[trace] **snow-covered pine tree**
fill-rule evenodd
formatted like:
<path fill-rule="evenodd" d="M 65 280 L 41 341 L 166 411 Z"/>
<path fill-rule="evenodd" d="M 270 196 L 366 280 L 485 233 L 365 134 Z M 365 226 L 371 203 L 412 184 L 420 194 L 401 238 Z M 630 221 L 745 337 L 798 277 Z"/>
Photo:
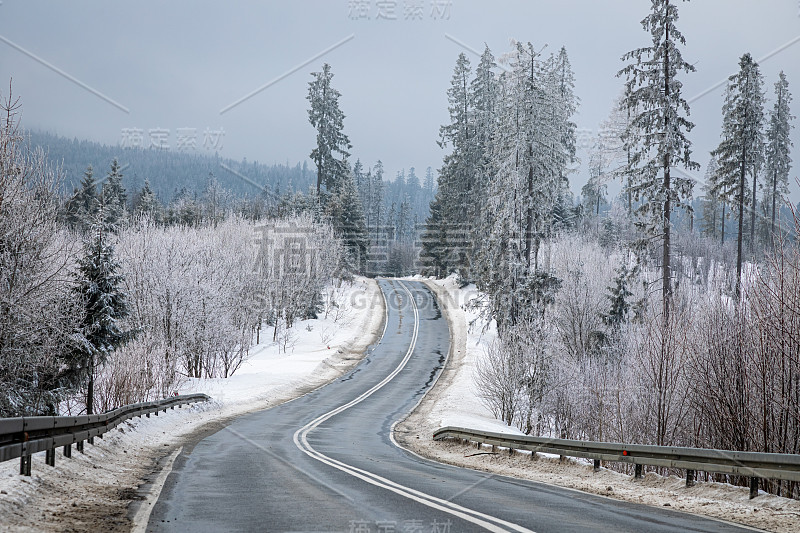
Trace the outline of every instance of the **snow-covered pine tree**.
<path fill-rule="evenodd" d="M 473 200 L 472 193 L 475 182 L 475 165 L 472 159 L 473 151 L 471 146 L 472 130 L 470 123 L 471 112 L 470 85 L 471 70 L 470 63 L 465 54 L 461 52 L 457 59 L 448 94 L 450 123 L 440 127 L 440 147 L 452 147 L 450 153 L 445 156 L 438 178 L 438 190 L 431 207 L 431 212 L 437 211 L 436 219 L 430 216 L 426 223 L 426 231 L 424 237 L 423 262 L 429 271 L 434 264 L 441 265 L 444 269 L 443 275 L 457 270 L 464 279 L 469 279 L 468 250 L 472 221 L 467 217 L 471 211 L 468 207 Z M 435 222 L 439 227 L 432 227 Z"/>
<path fill-rule="evenodd" d="M 97 183 L 93 175 L 93 169 L 90 164 L 86 170 L 79 186 L 74 192 L 67 204 L 66 208 L 67 212 L 67 220 L 70 226 L 82 232 L 87 230 L 90 226 L 100 207 L 100 199 L 98 195 Z"/>
<path fill-rule="evenodd" d="M 469 203 L 464 206 L 470 211 L 466 214 L 470 221 L 481 221 L 482 211 L 489 192 L 489 185 L 492 178 L 492 169 L 491 162 L 494 150 L 493 143 L 497 117 L 498 93 L 498 81 L 495 72 L 497 65 L 490 49 L 486 46 L 475 71 L 475 75 L 470 84 L 471 118 L 473 133 L 470 144 L 472 152 L 470 159 L 474 162 L 475 184 Z M 473 223 L 469 236 L 470 240 L 469 252 L 471 259 L 472 271 L 469 278 L 475 279 L 483 274 L 479 270 L 482 266 L 476 261 L 484 244 L 484 235 L 478 224 Z"/>
<path fill-rule="evenodd" d="M 361 273 L 365 271 L 368 239 L 363 210 L 359 196 L 352 173 L 348 173 L 331 193 L 325 207 L 325 213 L 334 229 L 335 235 L 341 239 L 345 247 L 347 263 L 346 267 L 349 271 Z"/>
<path fill-rule="evenodd" d="M 572 120 L 578 108 L 579 100 L 574 93 L 574 76 L 566 49 L 563 45 L 555 59 L 555 64 L 551 74 L 552 79 L 556 92 L 556 111 L 559 115 L 556 125 L 560 132 L 561 148 L 564 152 L 560 155 L 565 159 L 558 164 L 561 168 L 559 195 L 563 196 L 569 189 L 568 166 L 576 162 L 577 134 L 577 124 Z"/>
<path fill-rule="evenodd" d="M 473 134 L 471 145 L 473 152 L 471 158 L 474 162 L 476 179 L 475 186 L 476 197 L 471 203 L 479 209 L 473 216 L 479 216 L 479 210 L 486 193 L 486 188 L 490 179 L 490 167 L 493 150 L 492 141 L 495 129 L 498 85 L 497 77 L 494 71 L 498 67 L 488 45 L 481 56 L 480 61 L 475 71 L 475 75 L 470 84 L 470 93 Z"/>
<path fill-rule="evenodd" d="M 729 78 L 723 110 L 722 142 L 712 153 L 718 160 L 717 181 L 716 193 L 724 200 L 735 204 L 738 208 L 737 263 L 736 297 L 741 294 L 741 280 L 743 255 L 744 213 L 746 206 L 753 210 L 751 220 L 754 224 L 755 205 L 749 205 L 747 175 L 749 171 L 753 177 L 752 199 L 755 199 L 756 180 L 764 149 L 764 137 L 763 133 L 764 111 L 763 79 L 758 66 L 750 54 L 746 53 L 740 59 L 740 71 Z"/>
<path fill-rule="evenodd" d="M 136 215 L 146 217 L 155 222 L 160 222 L 162 214 L 163 207 L 151 188 L 150 184 L 148 179 L 145 179 L 144 185 L 139 193 L 135 208 Z"/>
<path fill-rule="evenodd" d="M 307 97 L 310 103 L 310 108 L 308 112 L 310 124 L 317 130 L 317 144 L 310 155 L 317 167 L 317 194 L 322 198 L 322 185 L 329 192 L 333 192 L 350 172 L 345 159 L 350 155 L 348 151 L 351 147 L 350 141 L 344 131 L 343 123 L 345 116 L 339 107 L 340 92 L 332 87 L 331 83 L 333 76 L 330 65 L 325 63 L 321 72 L 312 73 L 313 79 L 309 84 L 309 91 Z"/>
<path fill-rule="evenodd" d="M 423 184 L 423 189 L 428 196 L 433 197 L 436 187 L 436 179 L 433 174 L 432 168 L 430 166 L 426 168 L 426 172 Z"/>
<path fill-rule="evenodd" d="M 630 289 L 630 284 L 635 278 L 638 271 L 638 267 L 630 268 L 624 263 L 619 268 L 615 269 L 616 275 L 613 280 L 614 285 L 608 288 L 610 293 L 608 296 L 611 306 L 609 312 L 602 317 L 604 322 L 616 330 L 623 324 L 627 322 L 632 305 L 630 299 L 633 295 Z"/>
<path fill-rule="evenodd" d="M 642 27 L 652 35 L 652 45 L 632 50 L 621 58 L 630 63 L 617 74 L 626 78 L 625 107 L 633 112 L 625 140 L 626 149 L 630 149 L 631 190 L 634 201 L 643 201 L 636 211 L 642 219 L 640 225 L 648 237 L 660 237 L 662 242 L 662 296 L 664 321 L 668 320 L 672 295 L 671 258 L 671 212 L 677 208 L 690 208 L 688 201 L 692 196 L 693 181 L 671 173 L 672 168 L 679 165 L 691 170 L 700 167 L 691 158 L 691 143 L 686 135 L 695 126 L 687 118 L 690 112 L 689 105 L 681 93 L 682 83 L 678 78 L 680 72 L 689 73 L 695 71 L 694 67 L 683 59 L 678 45 L 685 45 L 685 38 L 677 28 L 678 10 L 674 0 L 652 0 L 651 11 L 642 21 Z"/>
<path fill-rule="evenodd" d="M 606 144 L 607 140 L 606 136 L 602 134 L 598 134 L 589 152 L 589 162 L 588 166 L 590 175 L 589 179 L 582 189 L 581 193 L 588 211 L 594 211 L 599 216 L 600 204 L 604 202 L 608 187 L 607 185 L 611 178 L 614 153 Z"/>
<path fill-rule="evenodd" d="M 116 231 L 118 227 L 125 219 L 127 210 L 127 195 L 124 187 L 122 183 L 123 176 L 118 162 L 115 157 L 112 161 L 109 173 L 106 179 L 103 183 L 101 191 L 101 201 L 103 205 L 103 211 L 105 214 L 105 224 Z"/>
<path fill-rule="evenodd" d="M 212 172 L 209 172 L 202 195 L 200 208 L 201 208 L 203 218 L 215 227 L 226 217 L 226 209 L 230 201 L 231 195 L 219 182 Z"/>
<path fill-rule="evenodd" d="M 724 213 L 723 215 L 724 203 L 718 194 L 717 177 L 717 170 L 718 164 L 716 158 L 712 156 L 706 169 L 705 178 L 705 182 L 703 185 L 702 208 L 701 233 L 712 239 L 716 240 L 718 235 L 718 231 L 721 227 L 724 234 Z"/>
<path fill-rule="evenodd" d="M 370 213 L 370 218 L 372 222 L 372 226 L 373 238 L 377 244 L 379 240 L 379 231 L 382 219 L 382 208 L 384 200 L 385 185 L 383 179 L 384 170 L 382 161 L 378 160 L 375 165 L 373 172 L 370 198 L 367 207 Z"/>
<path fill-rule="evenodd" d="M 790 138 L 790 133 L 793 126 L 790 122 L 795 118 L 791 113 L 790 104 L 792 100 L 788 82 L 782 70 L 779 75 L 779 79 L 775 84 L 775 102 L 769 118 L 769 123 L 766 135 L 766 161 L 765 176 L 769 185 L 765 189 L 765 204 L 770 205 L 771 233 L 776 233 L 776 212 L 785 202 L 788 192 L 788 178 L 791 167 L 790 151 L 793 144 Z"/>
<path fill-rule="evenodd" d="M 352 168 L 352 173 L 362 206 L 364 208 L 365 220 L 368 220 L 368 200 L 370 193 L 371 184 L 368 176 L 364 171 L 363 165 L 358 158 Z"/>
<path fill-rule="evenodd" d="M 635 172 L 629 167 L 631 158 L 631 146 L 624 143 L 631 124 L 631 111 L 626 105 L 625 93 L 623 92 L 614 102 L 608 117 L 601 123 L 599 136 L 603 139 L 603 147 L 610 165 L 610 172 L 613 177 L 622 181 L 624 195 L 626 199 L 628 217 L 633 216 L 633 197 L 631 189 L 632 184 L 631 177 Z M 639 138 L 637 134 L 630 137 Z"/>
<path fill-rule="evenodd" d="M 83 302 L 83 311 L 77 333 L 80 340 L 74 350 L 70 366 L 73 378 L 78 384 L 86 386 L 86 411 L 88 415 L 94 413 L 94 384 L 97 368 L 105 363 L 110 353 L 132 337 L 132 332 L 123 330 L 120 322 L 129 315 L 128 300 L 123 288 L 124 276 L 120 273 L 121 267 L 115 256 L 115 251 L 102 219 L 104 214 L 101 210 L 100 219 L 93 225 L 85 243 L 83 256 L 79 258 L 74 291 Z"/>
<path fill-rule="evenodd" d="M 490 312 L 501 330 L 518 322 L 541 314 L 561 281 L 539 269 L 538 248 L 551 226 L 556 203 L 562 195 L 563 181 L 570 156 L 570 147 L 567 141 L 570 103 L 561 101 L 565 94 L 562 89 L 558 58 L 551 57 L 542 62 L 531 44 L 516 43 L 512 53 L 506 57 L 511 72 L 503 73 L 499 79 L 497 118 L 493 135 L 492 178 L 488 188 L 489 195 L 482 213 L 481 236 L 484 243 L 477 258 L 478 285 L 489 297 Z"/>

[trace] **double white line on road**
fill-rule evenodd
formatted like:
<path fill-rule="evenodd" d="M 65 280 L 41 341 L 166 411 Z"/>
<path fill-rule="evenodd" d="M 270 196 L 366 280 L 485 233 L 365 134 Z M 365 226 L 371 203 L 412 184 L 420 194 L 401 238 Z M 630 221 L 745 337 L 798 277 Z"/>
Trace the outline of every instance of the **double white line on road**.
<path fill-rule="evenodd" d="M 417 340 L 419 325 L 419 310 L 412 294 L 402 282 L 397 282 L 408 295 L 414 312 L 414 326 L 411 342 L 408 350 L 401 362 L 386 378 L 352 401 L 322 415 L 301 428 L 294 435 L 294 443 L 302 451 L 311 457 L 366 482 L 393 492 L 404 497 L 482 527 L 493 532 L 517 531 L 523 533 L 535 533 L 526 528 L 458 505 L 402 485 L 367 471 L 346 464 L 316 451 L 308 442 L 307 435 L 321 424 L 336 415 L 363 401 L 379 390 L 395 378 L 403 369 L 411 358 Z"/>

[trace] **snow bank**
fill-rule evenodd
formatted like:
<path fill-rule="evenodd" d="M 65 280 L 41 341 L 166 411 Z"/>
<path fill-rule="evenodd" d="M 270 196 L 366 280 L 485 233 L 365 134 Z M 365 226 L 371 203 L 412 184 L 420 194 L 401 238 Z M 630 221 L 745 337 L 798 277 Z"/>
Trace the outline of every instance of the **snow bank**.
<path fill-rule="evenodd" d="M 330 289 L 338 304 L 334 312 L 315 320 L 300 321 L 292 328 L 294 335 L 286 353 L 273 342 L 269 329 L 262 330 L 261 343 L 251 349 L 252 357 L 229 379 L 191 380 L 181 389 L 181 393 L 204 392 L 212 396 L 212 401 L 168 411 L 156 417 L 129 420 L 86 447 L 86 455 L 73 450 L 72 459 L 65 459 L 58 450 L 55 469 L 44 465 L 44 453 L 34 455 L 31 477 L 18 476 L 19 461 L 0 462 L 0 531 L 130 531 L 131 525 L 128 515 L 131 501 L 142 499 L 136 490 L 141 483 L 154 477 L 160 469 L 159 461 L 183 444 L 188 436 L 200 432 L 212 432 L 221 428 L 227 420 L 245 413 L 273 406 L 306 393 L 340 376 L 360 361 L 366 349 L 381 333 L 384 314 L 384 302 L 376 281 L 358 277 L 353 283 Z"/>

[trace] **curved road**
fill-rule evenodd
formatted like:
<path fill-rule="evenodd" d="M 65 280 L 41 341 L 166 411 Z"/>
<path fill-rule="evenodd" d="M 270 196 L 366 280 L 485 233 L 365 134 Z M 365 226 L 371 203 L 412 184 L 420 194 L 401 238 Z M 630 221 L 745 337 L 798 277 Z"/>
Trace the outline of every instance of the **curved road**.
<path fill-rule="evenodd" d="M 672 531 L 723 532 L 748 530 L 737 526 L 667 510 L 613 500 L 538 483 L 503 477 L 428 461 L 395 446 L 390 437 L 392 424 L 417 403 L 442 368 L 449 347 L 449 330 L 432 293 L 420 282 L 379 280 L 388 305 L 384 335 L 355 369 L 336 381 L 288 403 L 237 419 L 224 429 L 205 438 L 179 456 L 151 516 L 147 531 L 277 531 L 290 532 L 333 531 L 358 533 L 496 531 L 570 532 L 603 531 L 611 532 Z"/>

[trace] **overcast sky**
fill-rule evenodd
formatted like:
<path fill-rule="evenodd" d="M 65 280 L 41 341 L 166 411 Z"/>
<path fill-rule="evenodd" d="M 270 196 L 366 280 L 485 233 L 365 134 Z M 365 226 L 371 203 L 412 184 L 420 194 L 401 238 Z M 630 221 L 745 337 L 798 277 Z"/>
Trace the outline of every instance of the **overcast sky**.
<path fill-rule="evenodd" d="M 585 140 L 606 116 L 622 84 L 615 74 L 622 66 L 620 56 L 634 48 L 647 45 L 650 39 L 639 23 L 649 10 L 649 0 L 395 0 L 291 0 L 260 2 L 161 1 L 139 0 L 135 2 L 2 0 L 0 10 L 0 91 L 5 96 L 11 76 L 15 93 L 23 98 L 23 126 L 111 144 L 136 142 L 137 129 L 146 144 L 161 137 L 167 146 L 209 153 L 214 143 L 222 156 L 266 163 L 305 161 L 313 146 L 315 134 L 307 119 L 307 83 L 324 62 L 331 63 L 354 155 L 370 166 L 381 158 L 392 177 L 399 168 L 415 166 L 420 176 L 428 165 L 438 169 L 443 153 L 436 143 L 439 126 L 448 120 L 446 93 L 457 54 L 466 50 L 474 66 L 478 61 L 465 47 L 480 51 L 486 42 L 496 56 L 508 51 L 510 40 L 530 41 L 550 52 L 566 45 L 576 75 L 576 92 L 582 101 L 576 121 Z M 697 73 L 683 77 L 685 97 L 691 100 L 695 159 L 704 165 L 719 140 L 723 86 L 696 98 L 737 70 L 739 56 L 748 51 L 760 61 L 770 99 L 779 70 L 784 69 L 795 97 L 793 113 L 800 116 L 800 2 L 796 0 L 697 0 L 680 4 L 680 27 L 687 40 L 683 58 L 697 66 Z M 792 179 L 800 174 L 800 135 L 795 128 Z M 585 169 L 571 179 L 577 194 L 587 174 Z M 800 199 L 796 183 L 792 184 L 794 202 Z"/>

